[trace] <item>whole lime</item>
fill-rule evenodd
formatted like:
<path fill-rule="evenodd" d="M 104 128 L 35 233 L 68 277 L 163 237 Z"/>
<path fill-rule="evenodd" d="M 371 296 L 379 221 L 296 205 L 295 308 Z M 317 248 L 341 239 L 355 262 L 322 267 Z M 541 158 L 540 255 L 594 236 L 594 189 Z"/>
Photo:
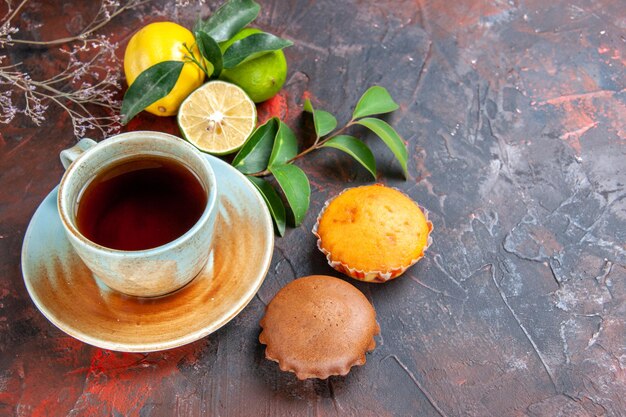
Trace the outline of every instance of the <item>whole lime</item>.
<path fill-rule="evenodd" d="M 223 80 L 231 82 L 241 87 L 255 103 L 259 103 L 272 97 L 278 93 L 282 87 L 286 79 L 287 71 L 287 63 L 283 50 L 279 50 L 266 53 L 256 58 L 251 59 L 240 64 L 233 68 L 223 70 L 219 78 Z M 221 44 L 220 47 L 223 52 L 236 41 L 255 33 L 261 33 L 261 30 L 253 28 L 244 28 L 231 39 Z"/>

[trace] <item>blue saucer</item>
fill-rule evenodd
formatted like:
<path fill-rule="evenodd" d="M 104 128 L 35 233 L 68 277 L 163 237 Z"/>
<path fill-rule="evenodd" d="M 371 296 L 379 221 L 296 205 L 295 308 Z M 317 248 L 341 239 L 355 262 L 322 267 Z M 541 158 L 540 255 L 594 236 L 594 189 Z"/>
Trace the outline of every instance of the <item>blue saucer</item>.
<path fill-rule="evenodd" d="M 138 298 L 124 295 L 110 289 L 98 281 L 75 253 L 66 237 L 57 209 L 57 188 L 51 191 L 36 211 L 27 229 L 22 248 L 22 270 L 25 283 L 32 300 L 45 317 L 61 330 L 82 341 L 101 348 L 130 352 L 145 352 L 169 349 L 195 341 L 215 331 L 233 319 L 252 299 L 260 287 L 267 273 L 273 252 L 274 234 L 271 216 L 262 198 L 251 183 L 236 169 L 217 158 L 207 155 L 217 180 L 219 212 L 209 264 L 191 283 L 174 293 L 158 298 Z"/>

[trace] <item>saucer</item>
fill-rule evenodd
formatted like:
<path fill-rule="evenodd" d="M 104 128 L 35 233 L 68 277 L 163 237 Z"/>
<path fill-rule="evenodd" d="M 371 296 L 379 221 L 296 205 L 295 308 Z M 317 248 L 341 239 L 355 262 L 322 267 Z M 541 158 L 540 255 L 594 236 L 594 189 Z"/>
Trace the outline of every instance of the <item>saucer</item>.
<path fill-rule="evenodd" d="M 57 209 L 57 188 L 51 191 L 38 208 L 29 224 L 22 247 L 22 271 L 26 287 L 35 305 L 49 321 L 66 333 L 86 343 L 106 349 L 129 352 L 145 352 L 169 349 L 190 343 L 208 335 L 232 320 L 252 299 L 260 287 L 267 273 L 273 252 L 274 236 L 272 221 L 265 203 L 252 184 L 237 170 L 217 158 L 207 155 L 217 180 L 219 209 L 211 255 L 205 269 L 188 284 L 174 293 L 157 298 L 137 298 L 116 292 L 97 280 L 74 251 L 65 234 Z"/>

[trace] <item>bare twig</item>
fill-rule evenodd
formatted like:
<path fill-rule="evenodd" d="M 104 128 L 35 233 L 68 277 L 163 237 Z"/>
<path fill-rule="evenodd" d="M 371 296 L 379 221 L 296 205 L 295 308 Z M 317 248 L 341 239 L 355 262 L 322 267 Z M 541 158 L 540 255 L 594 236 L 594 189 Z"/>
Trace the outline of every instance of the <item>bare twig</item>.
<path fill-rule="evenodd" d="M 77 35 L 46 41 L 38 41 L 12 38 L 19 29 L 11 22 L 19 17 L 28 0 L 22 0 L 14 9 L 10 7 L 6 17 L 0 19 L 0 50 L 21 45 L 38 46 L 64 45 L 60 51 L 68 57 L 65 68 L 48 78 L 41 80 L 33 80 L 27 68 L 22 62 L 14 63 L 10 62 L 7 54 L 0 54 L 0 123 L 8 124 L 18 115 L 23 115 L 39 126 L 46 120 L 46 115 L 49 105 L 58 106 L 70 116 L 75 135 L 82 138 L 88 131 L 97 130 L 103 137 L 119 130 L 119 111 L 121 103 L 116 97 L 121 87 L 119 82 L 121 65 L 115 54 L 117 44 L 110 42 L 107 37 L 95 33 L 123 12 L 148 2 L 150 0 L 130 0 L 122 4 L 117 0 L 102 0 L 98 11 L 92 21 Z"/>
<path fill-rule="evenodd" d="M 21 9 L 28 1 L 29 0 L 23 0 L 6 18 L 2 20 L 3 25 L 6 24 L 10 24 L 11 21 Z M 10 7 L 10 3 L 8 3 L 9 8 Z M 10 8 L 9 11 L 10 13 Z"/>
<path fill-rule="evenodd" d="M 20 44 L 48 46 L 60 45 L 76 41 L 89 41 L 95 39 L 88 39 L 88 37 L 109 23 L 113 19 L 125 11 L 146 3 L 151 0 L 131 0 L 121 6 L 116 0 L 103 0 L 100 9 L 90 24 L 85 27 L 79 35 L 61 38 L 47 41 L 39 41 L 23 39 L 12 39 L 4 40 L 5 43 L 12 44 Z M 17 11 L 29 0 L 24 0 L 16 10 Z M 0 46 L 4 41 L 0 35 Z M 16 13 L 14 12 L 12 16 Z"/>

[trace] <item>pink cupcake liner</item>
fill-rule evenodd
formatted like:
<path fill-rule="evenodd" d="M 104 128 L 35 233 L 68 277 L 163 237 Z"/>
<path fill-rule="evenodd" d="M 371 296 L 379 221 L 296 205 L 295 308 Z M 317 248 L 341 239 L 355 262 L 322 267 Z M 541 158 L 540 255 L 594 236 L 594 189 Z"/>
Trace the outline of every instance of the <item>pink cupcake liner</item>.
<path fill-rule="evenodd" d="M 328 264 L 336 270 L 357 280 L 376 283 L 384 283 L 401 275 L 410 267 L 423 258 L 426 251 L 431 245 L 433 241 L 431 234 L 434 228 L 432 223 L 429 219 L 429 212 L 422 205 L 417 205 L 424 214 L 428 229 L 428 235 L 426 244 L 419 256 L 411 260 L 409 264 L 405 266 L 398 266 L 386 271 L 377 271 L 379 270 L 366 271 L 351 267 L 343 262 L 332 260 L 330 252 L 321 246 L 321 238 L 318 233 L 318 229 L 321 218 L 329 205 L 332 201 L 351 188 L 346 188 L 339 194 L 327 200 L 318 215 L 314 226 L 312 232 L 317 238 L 317 247 L 326 257 Z M 414 201 L 414 200 L 405 193 L 394 187 L 388 187 L 394 189 Z"/>

